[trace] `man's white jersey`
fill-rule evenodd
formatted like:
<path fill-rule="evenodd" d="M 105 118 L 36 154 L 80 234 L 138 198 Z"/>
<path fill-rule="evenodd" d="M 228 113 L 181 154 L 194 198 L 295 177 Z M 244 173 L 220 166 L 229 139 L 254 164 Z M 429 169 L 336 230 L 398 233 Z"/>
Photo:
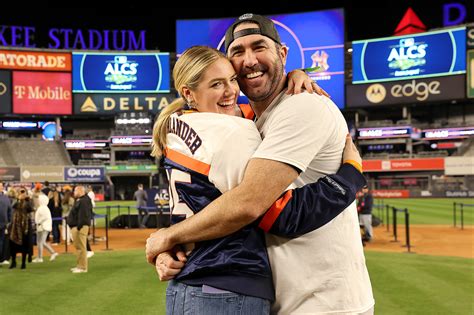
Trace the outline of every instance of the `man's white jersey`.
<path fill-rule="evenodd" d="M 375 304 L 362 246 L 356 207 L 354 202 L 350 207 L 326 225 L 314 231 L 294 239 L 289 239 L 266 234 L 267 246 L 271 264 L 276 292 L 276 301 L 271 309 L 273 314 L 355 314 L 367 311 Z M 293 185 L 299 187 L 315 181 L 322 176 L 336 172 L 341 163 L 345 140 L 348 130 L 347 125 L 340 111 L 332 101 L 325 97 L 306 93 L 291 96 L 285 95 L 283 91 L 258 119 L 256 123 L 263 140 L 253 157 L 281 161 L 297 168 L 302 172 Z"/>

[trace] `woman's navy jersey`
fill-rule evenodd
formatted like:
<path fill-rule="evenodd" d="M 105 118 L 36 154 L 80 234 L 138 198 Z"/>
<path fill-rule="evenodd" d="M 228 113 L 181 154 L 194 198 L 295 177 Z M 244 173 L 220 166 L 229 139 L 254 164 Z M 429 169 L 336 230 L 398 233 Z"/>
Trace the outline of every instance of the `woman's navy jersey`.
<path fill-rule="evenodd" d="M 302 188 L 287 191 L 259 221 L 247 226 L 232 234 L 222 238 L 196 243 L 184 267 L 174 279 L 189 285 L 206 285 L 233 292 L 273 300 L 274 294 L 271 271 L 267 255 L 263 231 L 291 237 L 295 237 L 313 230 L 330 221 L 355 200 L 355 193 L 366 183 L 363 177 L 352 165 L 344 164 L 338 174 L 325 177 L 316 183 L 310 184 Z M 170 185 L 170 201 L 173 224 L 197 213 L 222 194 L 238 185 L 243 177 L 246 165 L 261 141 L 260 135 L 253 122 L 242 118 L 220 114 L 191 112 L 171 115 L 167 140 L 167 146 L 164 162 Z"/>

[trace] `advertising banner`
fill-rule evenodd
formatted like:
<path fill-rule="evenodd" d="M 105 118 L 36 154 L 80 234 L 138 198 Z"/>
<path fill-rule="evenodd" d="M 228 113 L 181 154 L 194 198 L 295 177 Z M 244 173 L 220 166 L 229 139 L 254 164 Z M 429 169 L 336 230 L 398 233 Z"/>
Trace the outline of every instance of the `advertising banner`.
<path fill-rule="evenodd" d="M 363 168 L 364 172 L 381 172 L 404 171 L 414 171 L 437 170 L 445 170 L 444 158 L 421 158 L 417 159 L 408 159 L 386 160 L 363 160 Z"/>
<path fill-rule="evenodd" d="M 71 71 L 72 62 L 71 61 L 71 54 L 69 53 L 45 52 L 31 51 L 0 50 L 0 69 L 25 70 L 52 71 L 57 71 L 66 72 Z"/>
<path fill-rule="evenodd" d="M 370 40 L 354 41 L 352 45 L 353 75 L 353 84 L 411 79 L 416 78 L 462 74 L 466 71 L 465 53 L 466 49 L 466 27 L 461 27 L 430 32 Z"/>
<path fill-rule="evenodd" d="M 110 139 L 110 145 L 113 146 L 150 146 L 152 142 L 152 137 L 151 135 L 149 136 L 111 136 Z"/>
<path fill-rule="evenodd" d="M 409 198 L 410 196 L 410 191 L 408 190 L 373 190 L 372 193 L 375 199 L 376 198 Z"/>
<path fill-rule="evenodd" d="M 470 198 L 474 197 L 474 191 L 468 190 L 448 190 L 445 195 L 446 197 L 450 198 Z"/>
<path fill-rule="evenodd" d="M 455 157 L 445 157 L 445 175 L 474 175 L 474 157 L 470 156 L 459 156 Z"/>
<path fill-rule="evenodd" d="M 109 141 L 107 140 L 63 140 L 64 145 L 67 150 L 100 150 L 108 146 Z"/>
<path fill-rule="evenodd" d="M 20 168 L 18 167 L 0 167 L 0 181 L 20 181 Z"/>
<path fill-rule="evenodd" d="M 11 88 L 12 90 L 11 79 L 11 73 L 10 71 L 0 70 L 0 114 L 6 114 L 11 113 L 12 107 L 12 93 Z"/>
<path fill-rule="evenodd" d="M 114 115 L 118 113 L 129 112 L 135 112 L 139 111 L 150 112 L 154 114 L 158 113 L 177 97 L 172 93 L 164 94 L 78 94 L 74 93 L 74 113 L 77 115 Z"/>
<path fill-rule="evenodd" d="M 310 75 L 316 82 L 330 94 L 333 101 L 340 108 L 344 108 L 344 45 L 345 41 L 344 28 L 344 9 L 333 9 L 329 10 L 289 14 L 271 15 L 267 17 L 273 20 L 283 42 L 289 49 L 286 66 L 287 71 L 300 68 L 320 67 L 320 69 Z M 224 38 L 226 29 L 232 24 L 235 18 L 226 18 L 222 19 L 204 19 L 176 20 L 176 51 L 178 55 L 188 48 L 195 45 L 207 45 L 224 51 Z M 248 103 L 247 97 L 239 97 L 239 103 Z"/>
<path fill-rule="evenodd" d="M 105 179 L 105 167 L 64 167 L 64 180 L 68 182 L 103 182 Z"/>
<path fill-rule="evenodd" d="M 422 139 L 431 140 L 453 139 L 458 138 L 469 138 L 470 136 L 474 136 L 474 126 L 472 127 L 447 128 L 429 129 L 422 130 Z"/>
<path fill-rule="evenodd" d="M 53 182 L 62 182 L 64 179 L 64 166 L 52 166 L 46 165 L 48 166 L 21 166 L 21 181 L 30 182 L 42 182 L 46 181 Z"/>
<path fill-rule="evenodd" d="M 170 92 L 170 58 L 169 53 L 73 53 L 73 92 L 78 93 L 166 93 Z"/>
<path fill-rule="evenodd" d="M 458 75 L 454 76 L 448 76 L 433 78 L 402 81 L 386 82 L 370 84 L 363 84 L 347 85 L 346 89 L 347 103 L 348 107 L 378 106 L 400 104 L 421 103 L 425 103 L 448 100 L 465 99 L 465 75 Z"/>
<path fill-rule="evenodd" d="M 372 139 L 389 138 L 393 138 L 410 137 L 412 133 L 413 128 L 409 126 L 399 126 L 395 127 L 389 127 L 357 128 L 357 139 Z"/>
<path fill-rule="evenodd" d="M 158 169 L 157 165 L 115 165 L 113 166 L 106 166 L 106 171 L 108 172 L 133 171 L 154 171 L 158 170 Z"/>
<path fill-rule="evenodd" d="M 474 50 L 469 50 L 467 53 L 467 97 L 470 98 L 474 98 Z"/>
<path fill-rule="evenodd" d="M 63 115 L 68 115 L 72 113 L 71 73 L 65 73 L 29 72 L 25 71 L 13 71 L 13 114 L 40 114 Z"/>

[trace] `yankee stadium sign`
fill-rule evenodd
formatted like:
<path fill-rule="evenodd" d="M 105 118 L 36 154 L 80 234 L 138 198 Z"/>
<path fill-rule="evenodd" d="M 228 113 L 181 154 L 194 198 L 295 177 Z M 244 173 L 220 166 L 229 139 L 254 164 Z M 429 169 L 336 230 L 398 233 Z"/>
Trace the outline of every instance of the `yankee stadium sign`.
<path fill-rule="evenodd" d="M 55 49 L 70 49 L 93 50 L 97 49 L 104 50 L 146 50 L 146 30 L 139 31 L 129 30 L 106 30 L 86 29 L 52 28 L 47 31 L 47 40 L 43 47 Z M 0 25 L 0 46 L 34 48 L 39 46 L 36 42 L 36 27 Z M 45 37 L 45 34 L 38 34 L 38 37 Z"/>

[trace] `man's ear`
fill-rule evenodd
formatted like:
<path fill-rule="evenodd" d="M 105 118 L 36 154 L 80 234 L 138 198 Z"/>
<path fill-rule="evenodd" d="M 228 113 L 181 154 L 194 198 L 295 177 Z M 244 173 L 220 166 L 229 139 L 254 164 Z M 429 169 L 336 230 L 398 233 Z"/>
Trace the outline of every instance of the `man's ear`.
<path fill-rule="evenodd" d="M 283 64 L 286 65 L 287 58 L 288 54 L 288 47 L 286 46 L 282 45 L 279 50 L 279 53 L 283 61 Z"/>

